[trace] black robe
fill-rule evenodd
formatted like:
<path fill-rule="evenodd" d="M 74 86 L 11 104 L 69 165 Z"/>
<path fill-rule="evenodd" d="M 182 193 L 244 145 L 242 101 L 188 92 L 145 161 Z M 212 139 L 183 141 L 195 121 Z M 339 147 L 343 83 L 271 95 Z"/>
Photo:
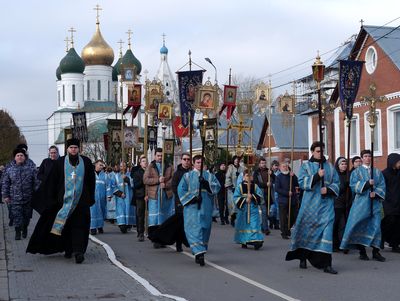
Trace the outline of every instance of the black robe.
<path fill-rule="evenodd" d="M 39 168 L 39 170 L 37 176 L 38 180 L 40 180 L 40 185 L 37 191 L 34 192 L 31 204 L 32 208 L 38 212 L 40 214 L 42 214 L 45 209 L 45 204 L 49 201 L 46 201 L 47 194 L 46 189 L 46 187 L 48 187 L 49 176 L 53 168 L 56 161 L 57 160 L 52 160 L 49 158 L 45 158 L 42 162 Z"/>
<path fill-rule="evenodd" d="M 384 213 L 384 218 L 381 223 L 382 235 L 383 240 L 389 243 L 393 247 L 397 247 L 400 243 L 400 170 L 395 169 L 394 167 L 397 162 L 400 161 L 400 154 L 393 153 L 388 156 L 387 161 L 387 168 L 382 172 L 385 179 L 386 188 L 386 192 L 385 199 L 383 203 Z"/>
<path fill-rule="evenodd" d="M 85 170 L 84 172 L 83 187 L 82 193 L 79 201 L 75 209 L 71 215 L 67 220 L 61 236 L 55 235 L 50 232 L 57 214 L 62 207 L 65 188 L 65 182 L 64 168 L 65 156 L 56 161 L 48 177 L 47 186 L 44 188 L 45 192 L 45 197 L 42 204 L 44 208 L 29 242 L 26 252 L 34 254 L 38 253 L 43 254 L 51 254 L 64 251 L 67 253 L 85 253 L 88 243 L 90 224 L 90 206 L 95 203 L 95 174 L 93 165 L 89 158 L 82 156 Z"/>

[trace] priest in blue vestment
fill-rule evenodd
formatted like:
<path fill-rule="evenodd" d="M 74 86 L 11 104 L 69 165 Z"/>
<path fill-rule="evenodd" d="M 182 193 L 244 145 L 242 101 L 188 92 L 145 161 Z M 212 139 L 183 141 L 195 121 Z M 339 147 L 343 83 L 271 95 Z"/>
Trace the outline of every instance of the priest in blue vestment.
<path fill-rule="evenodd" d="M 107 197 L 107 183 L 108 179 L 107 176 L 103 170 L 104 166 L 104 162 L 101 160 L 97 160 L 95 163 L 95 175 L 96 179 L 95 196 L 95 204 L 90 207 L 91 222 L 90 225 L 90 234 L 95 235 L 98 233 L 103 233 L 104 222 L 105 218 Z"/>
<path fill-rule="evenodd" d="M 310 148 L 312 155 L 309 161 L 302 164 L 300 169 L 298 178 L 299 186 L 304 192 L 301 205 L 291 238 L 291 249 L 286 256 L 286 260 L 300 259 L 300 268 L 307 269 L 307 260 L 316 268 L 323 269 L 325 273 L 337 274 L 337 271 L 332 268 L 333 234 L 334 212 L 334 199 L 338 196 L 340 180 L 337 173 L 333 166 L 327 161 L 321 152 L 324 146 L 319 142 L 314 142 Z M 323 163 L 323 169 L 319 166 Z M 322 186 L 322 178 L 325 182 Z"/>
<path fill-rule="evenodd" d="M 248 245 L 253 245 L 255 250 L 257 250 L 261 248 L 263 244 L 263 235 L 261 227 L 261 210 L 260 206 L 263 199 L 263 192 L 254 182 L 247 169 L 245 169 L 243 177 L 243 181 L 236 186 L 233 198 L 235 204 L 237 208 L 236 210 L 237 214 L 235 226 L 235 234 L 234 238 L 235 242 L 242 245 L 242 248 L 247 248 Z"/>
<path fill-rule="evenodd" d="M 184 217 L 184 226 L 186 237 L 189 243 L 192 252 L 195 257 L 195 262 L 204 267 L 205 261 L 204 256 L 207 251 L 211 231 L 213 207 L 214 199 L 221 187 L 215 175 L 205 170 L 201 173 L 202 162 L 203 158 L 200 154 L 193 157 L 193 170 L 184 174 L 178 186 L 178 193 L 180 201 L 184 207 L 183 211 Z M 198 192 L 201 186 L 201 194 Z"/>
<path fill-rule="evenodd" d="M 127 174 L 127 166 L 125 162 L 121 162 L 120 167 L 120 172 L 115 174 L 114 182 L 113 187 L 113 195 L 115 196 L 116 206 L 116 221 L 122 233 L 127 233 L 127 230 L 136 224 L 135 209 L 132 204 L 133 182 L 128 172 Z"/>
<path fill-rule="evenodd" d="M 386 187 L 384 177 L 380 170 L 373 168 L 373 176 L 371 179 L 371 160 L 372 158 L 370 150 L 364 150 L 360 153 L 363 164 L 352 172 L 350 179 L 350 186 L 355 196 L 349 215 L 342 241 L 340 248 L 345 250 L 357 248 L 359 251 L 359 258 L 362 260 L 370 260 L 366 252 L 366 247 L 373 247 L 372 253 L 373 259 L 382 262 L 386 259 L 380 254 L 379 249 L 381 245 L 381 222 L 383 209 L 382 204 L 385 198 Z"/>

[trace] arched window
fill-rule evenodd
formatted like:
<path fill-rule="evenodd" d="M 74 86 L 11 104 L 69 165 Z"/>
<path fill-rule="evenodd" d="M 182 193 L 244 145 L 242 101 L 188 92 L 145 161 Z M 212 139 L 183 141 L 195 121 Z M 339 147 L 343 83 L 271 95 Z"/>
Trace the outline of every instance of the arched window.
<path fill-rule="evenodd" d="M 63 85 L 62 89 L 63 87 L 63 102 L 65 102 L 65 85 Z"/>
<path fill-rule="evenodd" d="M 98 95 L 97 96 L 98 100 L 101 100 L 101 82 L 102 81 L 98 80 L 98 84 L 97 89 L 98 87 L 97 91 Z"/>
<path fill-rule="evenodd" d="M 90 82 L 91 81 L 87 80 L 87 100 L 90 100 Z"/>
<path fill-rule="evenodd" d="M 72 101 L 75 102 L 76 101 L 75 90 L 75 84 L 73 84 L 72 87 Z"/>

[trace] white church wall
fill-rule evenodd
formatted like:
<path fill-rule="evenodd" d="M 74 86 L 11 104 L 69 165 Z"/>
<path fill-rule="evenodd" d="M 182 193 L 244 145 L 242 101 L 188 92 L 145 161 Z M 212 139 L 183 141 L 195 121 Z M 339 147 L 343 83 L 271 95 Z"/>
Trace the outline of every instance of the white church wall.
<path fill-rule="evenodd" d="M 84 73 L 84 99 L 92 101 L 106 101 L 114 99 L 110 96 L 113 95 L 112 84 L 112 67 L 108 66 L 98 65 L 93 65 L 91 66 L 86 66 Z M 100 81 L 100 92 L 98 87 Z"/>

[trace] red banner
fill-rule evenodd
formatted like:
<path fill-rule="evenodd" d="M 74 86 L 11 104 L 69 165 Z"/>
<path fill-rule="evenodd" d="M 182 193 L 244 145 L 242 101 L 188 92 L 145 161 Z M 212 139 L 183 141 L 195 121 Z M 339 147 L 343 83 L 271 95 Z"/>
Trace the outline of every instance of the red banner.
<path fill-rule="evenodd" d="M 180 138 L 188 136 L 189 132 L 189 125 L 188 127 L 184 127 L 182 123 L 182 119 L 181 116 L 177 116 L 174 118 L 173 125 L 173 129 L 176 137 Z"/>
<path fill-rule="evenodd" d="M 221 115 L 225 109 L 226 107 L 227 109 L 227 120 L 230 120 L 232 114 L 236 106 L 237 90 L 237 86 L 228 85 L 224 85 L 224 102 L 222 107 L 219 112 L 219 115 Z"/>

